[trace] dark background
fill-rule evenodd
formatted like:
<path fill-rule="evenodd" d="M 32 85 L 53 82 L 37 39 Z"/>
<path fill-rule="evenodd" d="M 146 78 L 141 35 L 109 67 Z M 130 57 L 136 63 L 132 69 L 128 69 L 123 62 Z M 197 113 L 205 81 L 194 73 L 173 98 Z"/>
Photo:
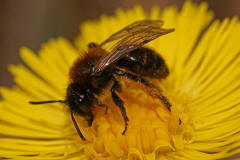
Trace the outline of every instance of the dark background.
<path fill-rule="evenodd" d="M 168 5 L 176 5 L 180 8 L 184 1 L 180 0 L 106 0 L 68 0 L 64 1 L 56 0 L 0 0 L 0 54 L 0 86 L 4 85 L 9 86 L 13 84 L 12 78 L 7 69 L 7 64 L 15 64 L 21 62 L 19 55 L 19 48 L 24 45 L 36 51 L 40 48 L 42 42 L 46 42 L 51 37 L 63 36 L 71 40 L 73 40 L 77 35 L 79 31 L 79 25 L 82 21 L 90 19 L 96 19 L 103 13 L 110 15 L 114 13 L 115 9 L 119 7 L 126 9 L 131 8 L 136 4 L 141 4 L 147 11 L 154 5 L 158 5 L 162 8 Z M 229 16 L 240 15 L 240 0 L 206 0 L 209 4 L 209 8 L 215 12 L 216 17 L 221 19 L 224 17 Z M 198 3 L 202 2 L 199 0 L 191 0 Z"/>

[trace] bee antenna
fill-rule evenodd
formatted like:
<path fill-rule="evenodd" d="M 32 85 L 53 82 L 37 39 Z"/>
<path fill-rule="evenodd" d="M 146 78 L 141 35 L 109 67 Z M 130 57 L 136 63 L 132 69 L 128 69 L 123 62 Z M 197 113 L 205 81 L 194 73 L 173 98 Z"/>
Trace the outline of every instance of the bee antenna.
<path fill-rule="evenodd" d="M 81 132 L 75 119 L 73 113 L 72 109 L 70 109 L 70 110 L 72 121 L 75 127 L 78 134 L 83 141 L 87 140 L 85 138 Z"/>
<path fill-rule="evenodd" d="M 35 104 L 33 105 L 37 104 L 35 105 L 40 104 L 53 103 L 65 103 L 68 101 L 64 100 L 51 100 L 47 101 L 29 101 L 29 104 Z"/>

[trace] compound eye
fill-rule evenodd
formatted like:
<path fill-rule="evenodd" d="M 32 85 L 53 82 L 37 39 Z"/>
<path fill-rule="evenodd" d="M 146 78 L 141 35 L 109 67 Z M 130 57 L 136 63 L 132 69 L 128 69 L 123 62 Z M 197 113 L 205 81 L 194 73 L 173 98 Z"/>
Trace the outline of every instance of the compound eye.
<path fill-rule="evenodd" d="M 83 94 L 80 94 L 79 96 L 79 100 L 78 98 L 79 102 L 83 102 L 83 101 L 85 97 Z"/>
<path fill-rule="evenodd" d="M 92 42 L 88 44 L 88 48 L 97 48 L 98 46 L 96 43 Z"/>
<path fill-rule="evenodd" d="M 80 94 L 79 96 L 82 100 L 85 96 L 83 94 Z"/>

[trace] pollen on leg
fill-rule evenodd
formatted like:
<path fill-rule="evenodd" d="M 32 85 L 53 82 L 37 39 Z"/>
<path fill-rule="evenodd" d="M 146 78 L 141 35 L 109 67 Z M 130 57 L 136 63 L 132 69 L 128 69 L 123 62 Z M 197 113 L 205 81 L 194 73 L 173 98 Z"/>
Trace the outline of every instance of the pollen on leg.
<path fill-rule="evenodd" d="M 94 120 L 92 126 L 88 128 L 87 126 L 83 127 L 83 131 L 86 135 L 87 142 L 86 153 L 95 157 L 99 156 L 101 157 L 106 156 L 105 158 L 113 159 L 117 157 L 127 157 L 130 159 L 137 159 L 149 155 L 160 157 L 165 154 L 169 154 L 179 150 L 184 149 L 184 145 L 188 143 L 192 138 L 191 115 L 188 104 L 189 100 L 185 98 L 170 96 L 168 97 L 171 102 L 175 102 L 177 103 L 172 103 L 173 105 L 171 112 L 158 99 L 154 99 L 139 88 L 139 84 L 134 82 L 129 81 L 126 84 L 122 83 L 122 92 L 118 93 L 119 97 L 123 100 L 127 115 L 129 119 L 128 126 L 126 133 L 122 135 L 125 124 L 121 112 L 111 98 L 110 93 L 106 93 L 100 97 L 101 101 L 108 102 L 109 110 L 106 116 L 105 111 L 102 107 L 96 107 L 94 110 Z M 182 101 L 180 104 L 176 101 Z"/>

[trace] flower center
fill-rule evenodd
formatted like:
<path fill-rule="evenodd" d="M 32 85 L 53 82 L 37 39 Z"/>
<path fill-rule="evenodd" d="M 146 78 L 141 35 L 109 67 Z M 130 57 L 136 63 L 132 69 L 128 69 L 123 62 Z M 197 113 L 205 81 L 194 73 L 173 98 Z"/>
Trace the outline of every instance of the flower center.
<path fill-rule="evenodd" d="M 107 89 L 101 100 L 108 103 L 108 113 L 104 115 L 105 109 L 100 107 L 95 107 L 94 111 L 94 120 L 92 126 L 88 127 L 87 123 L 82 117 L 78 116 L 78 123 L 83 133 L 87 140 L 86 142 L 82 142 L 79 137 L 75 135 L 79 145 L 84 145 L 84 149 L 85 155 L 101 158 L 118 159 L 121 157 L 124 159 L 141 159 L 146 156 L 151 156 L 157 158 L 170 153 L 183 149 L 185 144 L 191 142 L 193 134 L 192 123 L 192 113 L 189 109 L 189 100 L 184 96 L 178 97 L 169 94 L 168 97 L 172 104 L 171 112 L 162 104 L 160 100 L 153 98 L 144 92 L 144 89 L 139 88 L 140 84 L 131 82 L 122 85 L 122 92 L 118 93 L 124 103 L 129 120 L 128 125 L 128 129 L 124 135 L 121 134 L 124 129 L 124 121 L 119 108 L 114 104 Z"/>

